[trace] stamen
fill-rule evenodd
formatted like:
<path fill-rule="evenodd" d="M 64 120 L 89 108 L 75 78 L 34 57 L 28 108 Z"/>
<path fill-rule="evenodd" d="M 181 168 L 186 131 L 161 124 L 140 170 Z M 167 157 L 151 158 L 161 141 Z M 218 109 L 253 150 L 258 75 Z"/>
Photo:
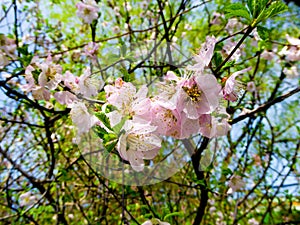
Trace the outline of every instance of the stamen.
<path fill-rule="evenodd" d="M 193 102 L 197 102 L 201 101 L 201 93 L 203 93 L 199 90 L 197 85 L 193 85 L 193 87 L 191 88 L 189 88 L 185 86 L 182 87 L 183 89 L 191 99 Z"/>

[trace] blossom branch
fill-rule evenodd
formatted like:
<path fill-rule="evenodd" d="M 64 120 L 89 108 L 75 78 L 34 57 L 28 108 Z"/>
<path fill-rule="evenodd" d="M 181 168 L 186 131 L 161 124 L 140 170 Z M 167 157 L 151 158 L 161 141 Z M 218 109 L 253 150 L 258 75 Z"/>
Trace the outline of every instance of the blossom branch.
<path fill-rule="evenodd" d="M 240 121 L 245 119 L 246 118 L 254 116 L 256 113 L 263 112 L 267 111 L 271 106 L 275 105 L 275 104 L 285 100 L 286 99 L 295 94 L 299 92 L 300 92 L 300 87 L 297 87 L 291 91 L 276 98 L 258 107 L 257 108 L 235 118 L 230 122 L 230 124 L 234 124 Z"/>
<path fill-rule="evenodd" d="M 224 61 L 222 61 L 222 63 L 218 66 L 214 72 L 217 73 L 219 73 L 222 68 L 229 60 L 241 45 L 245 39 L 249 36 L 249 34 L 253 31 L 254 27 L 250 26 L 249 26 L 246 31 L 242 38 L 240 40 L 233 49 Z"/>
<path fill-rule="evenodd" d="M 40 128 L 44 128 L 44 126 L 35 124 L 33 124 L 23 121 L 10 120 L 5 118 L 0 117 L 0 121 L 3 121 L 7 123 L 12 123 L 23 124 L 28 126 Z"/>
<path fill-rule="evenodd" d="M 200 171 L 200 161 L 202 152 L 207 148 L 210 138 L 203 137 L 200 147 L 197 150 L 192 156 L 192 162 L 195 174 L 196 174 L 197 178 L 200 182 L 201 179 L 203 182 L 203 184 L 200 184 L 201 196 L 200 204 L 199 205 L 197 209 L 197 213 L 195 218 L 194 221 L 193 225 L 199 225 L 201 222 L 203 218 L 207 204 L 208 200 L 208 190 L 206 186 L 207 185 L 206 182 L 204 175 L 204 171 Z"/>

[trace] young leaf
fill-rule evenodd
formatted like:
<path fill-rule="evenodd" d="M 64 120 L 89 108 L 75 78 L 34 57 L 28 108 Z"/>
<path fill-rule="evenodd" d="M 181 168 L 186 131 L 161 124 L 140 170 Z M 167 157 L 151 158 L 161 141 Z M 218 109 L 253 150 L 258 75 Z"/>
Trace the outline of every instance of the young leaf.
<path fill-rule="evenodd" d="M 255 19 L 255 23 L 253 24 L 254 26 L 259 23 L 265 20 L 283 12 L 287 10 L 287 7 L 283 2 L 279 1 L 273 1 L 266 9 L 266 5 L 259 11 L 258 15 Z M 264 0 L 260 0 L 262 1 Z"/>
<path fill-rule="evenodd" d="M 168 217 L 178 216 L 182 216 L 185 214 L 182 212 L 172 212 L 174 213 L 170 213 L 165 216 L 163 220 L 165 221 Z"/>
<path fill-rule="evenodd" d="M 104 146 L 108 152 L 111 152 L 115 147 L 118 141 L 116 140 L 117 141 L 112 141 L 104 144 Z"/>
<path fill-rule="evenodd" d="M 272 2 L 268 9 L 266 10 L 265 15 L 266 13 L 266 18 L 269 18 L 281 13 L 287 10 L 288 8 L 283 2 L 279 1 L 274 1 L 276 2 Z"/>
<path fill-rule="evenodd" d="M 251 16 L 248 11 L 246 7 L 243 4 L 239 3 L 234 3 L 224 8 L 225 13 L 227 18 L 236 17 L 240 17 L 244 18 L 250 22 L 252 21 Z"/>
<path fill-rule="evenodd" d="M 220 53 L 216 52 L 215 51 L 213 58 L 213 62 L 216 68 L 217 67 L 222 63 L 222 55 Z"/>
<path fill-rule="evenodd" d="M 248 0 L 247 3 L 248 9 L 249 9 L 253 19 L 256 19 L 259 15 L 265 8 L 266 7 L 269 0 Z"/>
<path fill-rule="evenodd" d="M 234 173 L 230 170 L 232 169 L 226 168 L 222 170 L 222 174 L 225 176 L 233 174 Z"/>
<path fill-rule="evenodd" d="M 96 112 L 95 115 L 109 130 L 112 130 L 109 119 L 104 112 Z"/>
<path fill-rule="evenodd" d="M 28 49 L 28 45 L 26 44 L 25 43 L 22 47 L 18 47 L 17 50 L 23 55 L 28 55 L 29 53 Z"/>
<path fill-rule="evenodd" d="M 266 28 L 261 26 L 258 26 L 257 29 L 258 35 L 259 35 L 261 39 L 265 40 L 269 38 L 270 31 Z"/>
<path fill-rule="evenodd" d="M 97 135 L 99 137 L 102 139 L 103 139 L 105 134 L 108 134 L 108 132 L 103 128 L 99 126 L 94 126 L 93 129 L 94 131 Z"/>

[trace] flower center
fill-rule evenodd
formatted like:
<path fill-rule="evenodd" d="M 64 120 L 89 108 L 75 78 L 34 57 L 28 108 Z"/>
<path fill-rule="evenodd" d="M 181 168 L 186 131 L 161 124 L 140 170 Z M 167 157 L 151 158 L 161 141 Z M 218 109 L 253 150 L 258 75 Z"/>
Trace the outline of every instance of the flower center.
<path fill-rule="evenodd" d="M 49 81 L 55 78 L 55 76 L 57 73 L 57 71 L 55 67 L 49 67 L 46 73 L 47 79 Z"/>
<path fill-rule="evenodd" d="M 145 139 L 148 135 L 146 134 L 141 134 L 131 133 L 129 134 L 128 134 L 126 139 L 127 141 L 127 150 L 142 151 L 146 151 L 152 149 L 152 145 L 149 143 L 147 143 Z"/>
<path fill-rule="evenodd" d="M 91 13 L 91 11 L 89 8 L 85 8 L 83 11 L 84 15 L 88 15 L 87 16 Z"/>
<path fill-rule="evenodd" d="M 191 88 L 184 86 L 182 87 L 183 89 L 191 99 L 193 102 L 197 102 L 201 101 L 201 91 L 199 90 L 197 85 L 193 85 Z"/>
<path fill-rule="evenodd" d="M 132 146 L 136 146 L 138 145 L 140 140 L 139 135 L 135 134 L 128 134 L 127 139 L 127 149 L 134 147 Z"/>
<path fill-rule="evenodd" d="M 177 121 L 177 119 L 173 114 L 171 110 L 167 109 L 164 115 L 164 120 L 165 122 L 170 119 L 172 122 L 176 123 Z M 169 123 L 171 123 L 170 121 Z"/>

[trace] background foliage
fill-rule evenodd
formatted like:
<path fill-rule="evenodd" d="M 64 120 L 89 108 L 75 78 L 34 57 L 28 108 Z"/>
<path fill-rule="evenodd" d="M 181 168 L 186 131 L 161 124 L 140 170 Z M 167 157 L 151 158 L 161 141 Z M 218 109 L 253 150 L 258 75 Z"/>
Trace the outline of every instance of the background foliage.
<path fill-rule="evenodd" d="M 286 11 L 278 15 L 274 15 L 286 8 L 285 3 L 270 5 L 272 1 L 247 1 L 235 1 L 219 0 L 211 1 L 171 0 L 167 1 L 105 0 L 97 2 L 100 7 L 99 18 L 90 25 L 84 24 L 76 15 L 75 0 L 50 0 L 46 1 L 32 0 L 3 0 L 1 4 L 0 21 L 1 33 L 14 40 L 17 48 L 7 65 L 0 67 L 1 130 L 0 137 L 0 224 L 141 224 L 152 217 L 174 224 L 300 224 L 299 201 L 299 147 L 300 143 L 299 90 L 299 76 L 286 72 L 294 66 L 299 70 L 299 61 L 292 61 L 278 53 L 286 46 L 290 46 L 285 34 L 296 38 L 300 36 L 300 22 L 299 7 L 290 2 Z M 169 70 L 177 70 L 189 64 L 193 53 L 197 51 L 208 35 L 219 38 L 209 70 L 220 80 L 236 70 L 252 66 L 252 71 L 242 76 L 241 80 L 244 84 L 253 81 L 256 87 L 256 92 L 244 91 L 237 103 L 227 103 L 227 109 L 232 117 L 232 129 L 227 136 L 212 140 L 198 136 L 194 137 L 196 152 L 180 171 L 170 178 L 160 183 L 143 187 L 124 186 L 104 178 L 86 161 L 73 139 L 76 135 L 69 117 L 69 109 L 52 99 L 48 102 L 33 100 L 31 95 L 22 91 L 21 85 L 25 84 L 24 71 L 34 55 L 44 59 L 50 53 L 65 71 L 69 70 L 78 76 L 87 65 L 95 72 L 101 70 L 105 77 L 111 79 L 121 77 L 138 85 L 160 79 Z M 83 55 L 84 48 L 92 40 L 101 46 L 95 61 Z M 171 61 L 166 50 L 155 59 L 156 45 L 181 50 L 176 61 Z M 215 154 L 213 162 L 203 171 L 198 170 L 200 157 L 206 151 Z M 237 175 L 246 183 L 244 187 L 232 193 L 228 191 Z M 148 42 L 146 53 L 137 61 L 131 50 L 136 49 Z M 230 59 L 224 48 L 234 41 L 232 48 L 241 57 L 234 61 Z M 166 142 L 164 149 L 173 149 L 182 142 Z M 273 53 L 271 59 L 266 59 L 265 53 Z M 230 19 L 235 19 L 235 25 L 229 26 Z M 256 26 L 259 37 L 253 32 Z M 5 44 L 1 43 L 1 50 Z"/>

